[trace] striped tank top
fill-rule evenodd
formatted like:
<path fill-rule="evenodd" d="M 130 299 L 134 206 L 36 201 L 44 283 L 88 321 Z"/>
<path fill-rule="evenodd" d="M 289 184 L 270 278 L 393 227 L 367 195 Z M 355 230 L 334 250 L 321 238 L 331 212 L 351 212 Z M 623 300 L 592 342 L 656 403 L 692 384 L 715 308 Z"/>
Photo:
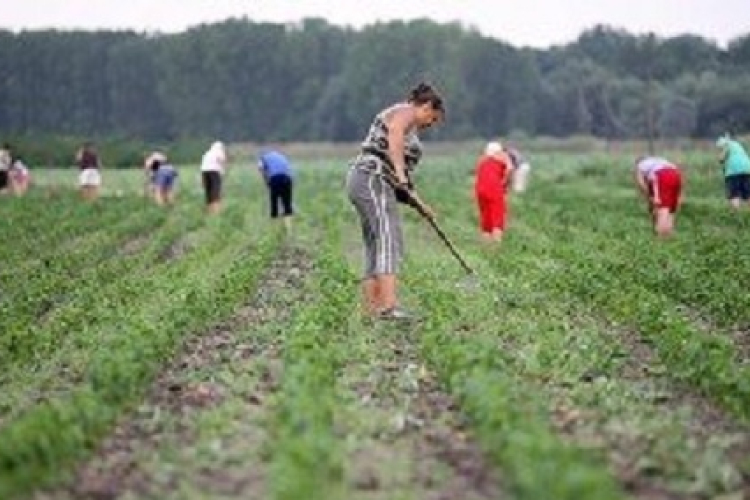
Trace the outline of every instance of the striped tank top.
<path fill-rule="evenodd" d="M 361 152 L 354 161 L 354 167 L 382 174 L 383 169 L 388 169 L 389 173 L 395 174 L 393 167 L 390 163 L 389 156 L 388 128 L 384 117 L 395 108 L 391 107 L 378 114 L 374 119 L 365 138 L 361 144 Z M 421 159 L 422 155 L 422 145 L 416 132 L 412 130 L 405 138 L 404 145 L 404 158 L 407 171 L 413 171 Z"/>

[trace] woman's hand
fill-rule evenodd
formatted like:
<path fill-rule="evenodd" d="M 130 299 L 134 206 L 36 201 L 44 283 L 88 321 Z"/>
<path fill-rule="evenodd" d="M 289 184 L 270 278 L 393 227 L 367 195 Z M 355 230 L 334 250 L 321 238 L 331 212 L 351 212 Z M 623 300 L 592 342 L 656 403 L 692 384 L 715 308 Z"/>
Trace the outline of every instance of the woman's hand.
<path fill-rule="evenodd" d="M 397 188 L 402 189 L 409 189 L 409 180 L 405 172 L 405 169 L 396 167 L 396 178 Z"/>

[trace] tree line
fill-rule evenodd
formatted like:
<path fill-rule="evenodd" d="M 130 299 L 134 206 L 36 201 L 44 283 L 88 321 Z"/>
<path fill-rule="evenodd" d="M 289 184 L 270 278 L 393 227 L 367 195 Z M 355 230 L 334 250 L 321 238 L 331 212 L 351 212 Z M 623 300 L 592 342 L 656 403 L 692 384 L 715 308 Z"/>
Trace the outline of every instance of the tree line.
<path fill-rule="evenodd" d="M 556 136 L 585 135 L 616 139 L 655 137 L 712 137 L 729 129 L 750 130 L 750 34 L 737 38 L 724 48 L 705 38 L 689 34 L 668 38 L 635 34 L 603 25 L 587 30 L 571 43 L 546 49 L 518 48 L 456 23 L 440 24 L 427 20 L 379 23 L 357 30 L 332 25 L 319 18 L 292 24 L 259 23 L 242 18 L 198 26 L 177 34 L 156 34 L 127 31 L 0 31 L 0 134 L 50 134 L 96 137 L 119 137 L 148 141 L 171 141 L 200 138 L 234 141 L 359 141 L 374 111 L 399 98 L 417 81 L 428 80 L 441 88 L 447 103 L 447 122 L 430 137 L 455 140 L 511 134 Z"/>

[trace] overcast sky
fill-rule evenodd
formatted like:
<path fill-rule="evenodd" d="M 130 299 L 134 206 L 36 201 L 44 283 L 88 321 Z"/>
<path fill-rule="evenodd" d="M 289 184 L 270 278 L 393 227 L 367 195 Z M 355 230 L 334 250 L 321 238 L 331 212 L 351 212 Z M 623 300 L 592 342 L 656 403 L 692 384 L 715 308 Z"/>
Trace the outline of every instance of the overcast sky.
<path fill-rule="evenodd" d="M 333 24 L 360 27 L 380 20 L 409 19 L 428 17 L 438 22 L 458 21 L 475 27 L 486 35 L 498 38 L 517 46 L 545 47 L 574 40 L 581 31 L 597 24 L 608 24 L 637 34 L 652 31 L 664 37 L 687 33 L 698 34 L 714 40 L 722 46 L 736 36 L 750 33 L 750 0 L 419 0 L 103 0 L 0 0 L 0 27 L 17 31 L 23 29 L 56 28 L 109 29 L 128 28 L 140 31 L 177 32 L 194 25 L 245 16 L 254 21 L 288 22 L 307 17 L 323 17 Z"/>

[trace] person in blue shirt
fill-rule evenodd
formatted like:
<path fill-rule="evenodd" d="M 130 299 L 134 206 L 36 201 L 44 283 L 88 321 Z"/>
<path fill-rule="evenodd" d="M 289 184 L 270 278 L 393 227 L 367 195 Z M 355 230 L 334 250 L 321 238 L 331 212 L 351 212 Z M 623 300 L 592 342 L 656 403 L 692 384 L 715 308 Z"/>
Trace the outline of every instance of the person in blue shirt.
<path fill-rule="evenodd" d="M 736 209 L 740 207 L 742 201 L 746 202 L 750 202 L 750 158 L 741 143 L 734 139 L 728 133 L 717 140 L 717 145 L 721 150 L 720 161 L 724 168 L 725 184 L 728 198 L 732 207 Z"/>
<path fill-rule="evenodd" d="M 286 229 L 291 231 L 291 224 L 293 213 L 293 188 L 294 184 L 293 177 L 293 170 L 289 159 L 281 153 L 272 149 L 264 149 L 259 156 L 258 167 L 264 179 L 268 189 L 270 206 L 270 217 L 277 218 L 282 214 Z M 280 204 L 284 212 L 280 214 Z"/>

